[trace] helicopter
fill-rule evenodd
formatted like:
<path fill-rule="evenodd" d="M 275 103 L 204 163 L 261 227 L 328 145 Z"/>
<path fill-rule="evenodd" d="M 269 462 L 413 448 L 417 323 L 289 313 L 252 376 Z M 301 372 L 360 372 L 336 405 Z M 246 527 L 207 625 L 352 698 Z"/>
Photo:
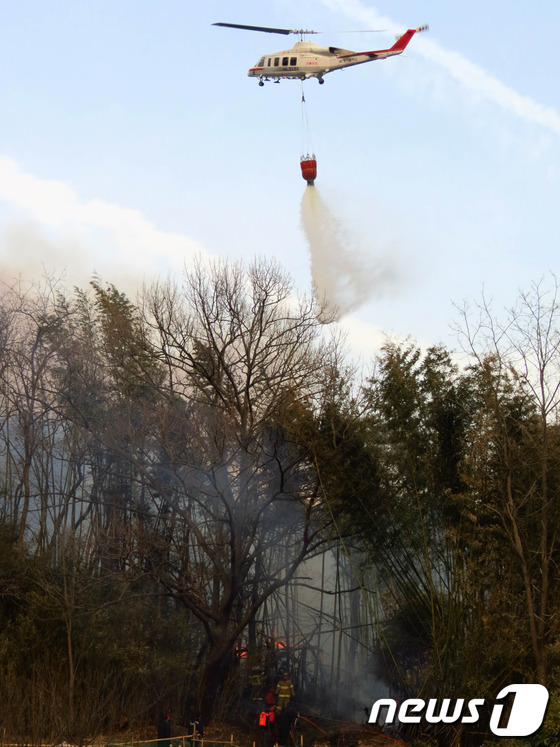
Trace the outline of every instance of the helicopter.
<path fill-rule="evenodd" d="M 427 25 L 408 30 L 396 40 L 392 47 L 380 50 L 357 52 L 332 46 L 322 46 L 305 40 L 304 36 L 323 32 L 308 30 L 285 29 L 218 22 L 211 25 L 231 28 L 279 34 L 298 34 L 300 38 L 291 49 L 263 55 L 255 66 L 249 69 L 248 76 L 258 78 L 259 86 L 263 86 L 265 81 L 273 80 L 276 84 L 282 79 L 306 80 L 315 77 L 320 85 L 324 83 L 324 75 L 333 71 L 360 64 L 401 54 L 415 34 L 428 29 Z"/>

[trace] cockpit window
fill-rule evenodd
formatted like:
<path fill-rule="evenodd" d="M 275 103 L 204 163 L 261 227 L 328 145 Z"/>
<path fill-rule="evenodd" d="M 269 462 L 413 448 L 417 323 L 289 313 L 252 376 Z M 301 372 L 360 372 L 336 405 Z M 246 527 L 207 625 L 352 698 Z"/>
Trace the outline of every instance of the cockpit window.
<path fill-rule="evenodd" d="M 264 65 L 265 59 L 264 55 L 263 58 L 262 56 L 257 64 L 257 67 L 263 67 Z"/>

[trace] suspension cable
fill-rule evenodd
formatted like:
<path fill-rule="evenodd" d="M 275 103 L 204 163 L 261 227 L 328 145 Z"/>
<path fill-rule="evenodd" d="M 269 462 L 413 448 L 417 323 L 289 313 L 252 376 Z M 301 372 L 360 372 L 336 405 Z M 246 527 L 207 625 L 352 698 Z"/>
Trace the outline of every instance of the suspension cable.
<path fill-rule="evenodd" d="M 301 95 L 302 109 L 302 124 L 301 128 L 302 146 L 302 155 L 308 155 L 313 154 L 314 151 L 312 141 L 308 115 L 307 110 L 305 97 L 303 89 L 303 81 L 301 81 L 301 87 L 302 91 Z"/>

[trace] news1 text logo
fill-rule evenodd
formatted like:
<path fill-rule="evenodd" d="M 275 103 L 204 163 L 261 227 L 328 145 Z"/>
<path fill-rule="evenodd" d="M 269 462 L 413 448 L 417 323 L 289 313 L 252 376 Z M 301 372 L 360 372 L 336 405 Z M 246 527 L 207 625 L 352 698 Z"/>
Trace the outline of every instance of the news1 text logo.
<path fill-rule="evenodd" d="M 490 720 L 490 729 L 494 735 L 506 737 L 525 737 L 535 733 L 543 723 L 549 698 L 548 690 L 541 684 L 513 684 L 503 688 L 497 695 L 495 704 L 492 709 Z M 483 698 L 467 700 L 459 698 L 453 702 L 448 697 L 440 702 L 436 699 L 425 700 L 418 698 L 411 698 L 404 701 L 399 705 L 394 699 L 384 698 L 376 701 L 373 705 L 368 721 L 376 724 L 380 714 L 386 709 L 385 724 L 393 724 L 396 720 L 401 724 L 410 724 L 419 723 L 423 719 L 428 723 L 454 723 L 473 724 L 478 722 L 480 717 L 479 710 L 486 702 Z M 505 704 L 499 702 L 507 699 L 513 694 L 513 701 L 506 725 L 500 725 Z"/>

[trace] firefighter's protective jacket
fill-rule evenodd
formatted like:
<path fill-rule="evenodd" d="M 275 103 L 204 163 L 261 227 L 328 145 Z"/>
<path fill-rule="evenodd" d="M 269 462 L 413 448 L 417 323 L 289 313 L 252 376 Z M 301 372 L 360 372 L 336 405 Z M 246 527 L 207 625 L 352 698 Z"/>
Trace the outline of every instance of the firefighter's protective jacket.
<path fill-rule="evenodd" d="M 276 693 L 278 700 L 278 706 L 281 708 L 286 706 L 295 694 L 294 686 L 290 679 L 286 677 L 278 682 L 276 689 Z"/>

